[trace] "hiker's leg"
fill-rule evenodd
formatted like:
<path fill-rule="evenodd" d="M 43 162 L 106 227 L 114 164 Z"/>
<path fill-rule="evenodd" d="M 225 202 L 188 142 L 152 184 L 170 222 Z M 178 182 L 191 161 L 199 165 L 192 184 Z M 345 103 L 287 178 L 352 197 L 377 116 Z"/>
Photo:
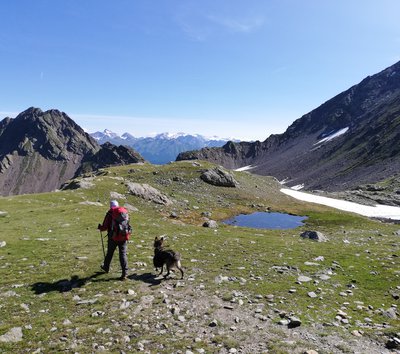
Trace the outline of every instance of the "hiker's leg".
<path fill-rule="evenodd" d="M 111 237 L 108 237 L 108 242 L 107 253 L 104 262 L 104 268 L 107 272 L 108 271 L 110 267 L 111 261 L 113 257 L 114 252 L 117 245 L 115 241 L 113 241 Z"/>
<path fill-rule="evenodd" d="M 119 255 L 120 263 L 122 271 L 122 276 L 126 276 L 128 272 L 127 250 L 127 249 L 127 241 L 118 244 L 119 250 Z"/>

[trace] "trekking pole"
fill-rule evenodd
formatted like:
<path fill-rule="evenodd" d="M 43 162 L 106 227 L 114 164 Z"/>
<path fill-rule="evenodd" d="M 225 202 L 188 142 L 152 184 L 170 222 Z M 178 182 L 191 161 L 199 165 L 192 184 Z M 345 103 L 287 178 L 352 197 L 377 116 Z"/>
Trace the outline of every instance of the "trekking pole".
<path fill-rule="evenodd" d="M 104 261 L 106 256 L 105 252 L 104 243 L 102 233 L 102 231 L 100 231 L 101 240 L 102 244 L 102 248 L 104 257 Z"/>

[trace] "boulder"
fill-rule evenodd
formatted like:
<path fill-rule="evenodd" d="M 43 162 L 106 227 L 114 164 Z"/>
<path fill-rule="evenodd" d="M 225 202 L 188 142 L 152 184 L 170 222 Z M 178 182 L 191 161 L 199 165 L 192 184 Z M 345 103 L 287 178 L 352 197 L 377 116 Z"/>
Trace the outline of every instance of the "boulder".
<path fill-rule="evenodd" d="M 324 234 L 320 232 L 316 231 L 306 231 L 299 235 L 303 238 L 307 238 L 318 242 L 325 242 L 328 240 Z"/>
<path fill-rule="evenodd" d="M 203 224 L 203 227 L 214 228 L 218 228 L 218 225 L 216 221 L 212 220 L 207 220 L 209 221 L 205 221 Z"/>
<path fill-rule="evenodd" d="M 130 182 L 129 182 L 125 185 L 127 185 L 129 192 L 130 193 L 143 199 L 148 200 L 157 204 L 165 205 L 169 205 L 173 204 L 172 200 L 171 200 L 155 188 L 147 184 L 142 184 Z"/>
<path fill-rule="evenodd" d="M 219 167 L 212 169 L 206 171 L 202 173 L 200 177 L 203 181 L 212 185 L 218 186 L 229 187 L 237 187 L 238 183 L 231 174 Z"/>
<path fill-rule="evenodd" d="M 134 206 L 130 204 L 126 203 L 125 202 L 123 206 L 130 212 L 137 212 L 138 210 L 139 209 Z"/>

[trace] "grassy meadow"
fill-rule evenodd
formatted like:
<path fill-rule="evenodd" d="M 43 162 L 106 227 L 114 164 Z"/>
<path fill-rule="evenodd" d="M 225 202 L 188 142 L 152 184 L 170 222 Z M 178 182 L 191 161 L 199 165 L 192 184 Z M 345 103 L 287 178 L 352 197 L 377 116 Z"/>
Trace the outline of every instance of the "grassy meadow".
<path fill-rule="evenodd" d="M 16 341 L 0 340 L 0 352 L 9 353 L 114 352 L 183 353 L 190 352 L 245 352 L 300 353 L 313 348 L 319 352 L 350 352 L 365 341 L 377 342 L 384 349 L 386 339 L 400 332 L 399 320 L 386 311 L 397 304 L 400 287 L 399 237 L 394 234 L 400 226 L 372 220 L 319 205 L 297 201 L 279 192 L 280 185 L 274 178 L 251 175 L 246 172 L 231 172 L 240 185 L 236 188 L 214 187 L 200 180 L 201 171 L 214 166 L 208 163 L 179 162 L 161 166 L 146 164 L 108 168 L 82 179 L 92 184 L 89 188 L 80 188 L 48 193 L 0 198 L 0 242 L 5 241 L 6 245 L 0 248 L 0 337 L 6 334 L 13 328 L 22 327 L 23 339 Z M 101 236 L 97 228 L 107 210 L 111 192 L 120 194 L 119 202 L 138 208 L 130 213 L 134 230 L 128 249 L 129 281 L 119 282 L 120 273 L 117 251 L 114 255 L 111 272 L 107 275 L 99 272 L 103 257 Z M 263 230 L 223 225 L 220 221 L 234 215 L 267 210 L 308 216 L 305 226 L 289 230 Z M 159 278 L 152 265 L 154 236 L 167 235 L 167 245 L 181 253 L 185 276 L 183 282 L 176 276 L 166 280 Z M 125 185 L 127 181 L 149 184 L 174 201 L 171 206 L 159 205 L 129 194 Z M 300 238 L 300 232 L 313 230 L 323 232 L 330 241 L 321 243 Z M 293 315 L 301 319 L 301 327 L 289 329 L 278 322 Z M 201 227 L 205 220 L 205 213 L 218 222 L 218 229 Z M 335 346 L 328 341 L 333 334 L 344 340 Z M 310 277 L 312 281 L 298 282 L 299 275 Z M 346 312 L 346 316 L 338 318 L 338 311 Z M 307 340 L 308 336 L 316 337 L 315 341 Z M 209 325 L 215 319 L 217 326 Z M 254 336 L 251 330 L 260 330 Z"/>

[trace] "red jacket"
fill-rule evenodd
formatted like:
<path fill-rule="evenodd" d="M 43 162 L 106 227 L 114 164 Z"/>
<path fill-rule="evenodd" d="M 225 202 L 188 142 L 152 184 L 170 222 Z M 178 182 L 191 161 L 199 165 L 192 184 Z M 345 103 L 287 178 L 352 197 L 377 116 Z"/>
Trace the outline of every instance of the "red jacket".
<path fill-rule="evenodd" d="M 113 207 L 108 210 L 108 211 L 105 216 L 103 223 L 99 226 L 99 230 L 102 231 L 106 231 L 107 229 L 108 235 L 108 236 L 112 238 L 113 240 L 118 242 L 120 241 L 124 241 L 128 240 L 131 234 L 131 229 L 129 225 L 129 229 L 126 233 L 122 233 L 112 229 L 116 227 L 113 224 L 113 220 L 117 218 L 120 213 L 126 213 L 127 215 L 127 211 L 125 208 L 121 207 Z"/>
<path fill-rule="evenodd" d="M 118 208 L 119 207 L 115 207 L 108 210 L 105 216 L 102 224 L 100 225 L 99 230 L 102 231 L 107 231 L 109 234 L 112 230 L 111 231 L 112 225 L 112 216 L 113 210 Z"/>

